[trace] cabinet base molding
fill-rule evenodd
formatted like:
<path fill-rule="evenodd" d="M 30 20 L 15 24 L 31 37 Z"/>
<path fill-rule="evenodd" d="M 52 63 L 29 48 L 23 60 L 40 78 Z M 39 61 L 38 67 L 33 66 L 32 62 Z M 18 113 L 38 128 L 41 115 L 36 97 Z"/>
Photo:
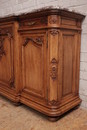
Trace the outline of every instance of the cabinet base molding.
<path fill-rule="evenodd" d="M 0 85 L 0 95 L 2 95 L 6 97 L 12 101 L 14 103 L 19 103 L 20 102 L 20 98 L 19 94 L 15 94 L 17 93 L 13 91 L 15 90 L 10 90 L 10 88 L 1 87 Z"/>
<path fill-rule="evenodd" d="M 33 101 L 28 99 L 24 97 L 25 98 L 21 97 L 20 99 L 20 103 L 21 101 L 24 105 L 25 104 L 30 107 L 48 116 L 51 118 L 52 116 L 52 118 L 55 117 L 53 118 L 57 117 L 56 118 L 62 115 L 71 109 L 77 106 L 81 103 L 81 99 L 77 96 L 75 97 L 73 98 L 75 99 L 71 99 L 71 101 L 64 103 L 60 104 L 60 107 L 59 105 L 57 106 L 49 106 L 45 104 L 46 105 L 42 105 Z"/>

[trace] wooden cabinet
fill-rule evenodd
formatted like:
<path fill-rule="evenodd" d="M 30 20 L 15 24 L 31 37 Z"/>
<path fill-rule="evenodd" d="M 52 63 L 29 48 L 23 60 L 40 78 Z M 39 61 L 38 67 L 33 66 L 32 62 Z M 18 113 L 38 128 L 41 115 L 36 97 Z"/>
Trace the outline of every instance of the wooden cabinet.
<path fill-rule="evenodd" d="M 14 101 L 23 103 L 37 110 L 46 115 L 52 120 L 56 120 L 58 117 L 72 108 L 78 105 L 81 101 L 79 97 L 79 74 L 80 54 L 80 50 L 81 24 L 84 17 L 83 15 L 63 10 L 55 9 L 47 9 L 28 14 L 20 15 L 14 18 L 6 18 L 9 20 L 8 24 L 4 19 L 1 19 L 1 23 L 4 26 L 1 26 L 0 41 L 0 93 L 8 97 L 13 100 L 12 96 L 14 95 Z"/>

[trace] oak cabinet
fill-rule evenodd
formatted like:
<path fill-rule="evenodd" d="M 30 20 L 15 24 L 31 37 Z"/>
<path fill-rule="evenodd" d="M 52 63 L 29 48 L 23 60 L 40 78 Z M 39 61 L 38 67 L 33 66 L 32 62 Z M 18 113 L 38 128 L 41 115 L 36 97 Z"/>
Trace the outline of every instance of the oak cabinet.
<path fill-rule="evenodd" d="M 15 94 L 14 99 L 16 103 L 19 102 L 23 103 L 43 113 L 49 117 L 52 121 L 57 119 L 61 115 L 81 103 L 81 99 L 79 97 L 79 70 L 80 58 L 81 24 L 84 16 L 76 13 L 58 9 L 46 9 L 27 14 L 20 15 L 15 17 L 15 19 L 11 25 L 11 29 L 14 35 L 9 34 L 9 29 L 4 29 L 6 30 L 5 35 L 2 28 L 2 32 L 0 35 L 0 89 L 0 93 L 5 96 L 9 97 Z M 3 28 L 6 28 L 6 25 L 3 25 Z M 5 86 L 5 91 L 1 92 L 4 88 Z M 11 22 L 11 17 L 9 21 Z M 4 93 L 7 92 L 7 95 Z M 12 92 L 12 94 L 8 94 Z M 2 22 L 3 24 L 3 19 Z"/>

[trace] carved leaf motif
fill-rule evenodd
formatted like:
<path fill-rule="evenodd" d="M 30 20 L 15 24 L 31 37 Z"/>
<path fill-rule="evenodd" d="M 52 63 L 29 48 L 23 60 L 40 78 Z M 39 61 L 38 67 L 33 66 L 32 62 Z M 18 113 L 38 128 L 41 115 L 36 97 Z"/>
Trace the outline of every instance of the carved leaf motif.
<path fill-rule="evenodd" d="M 58 63 L 56 59 L 54 58 L 53 58 L 50 64 L 50 75 L 53 80 L 55 80 L 57 78 L 58 68 Z"/>
<path fill-rule="evenodd" d="M 49 32 L 54 36 L 58 34 L 58 30 L 57 29 L 53 29 Z"/>
<path fill-rule="evenodd" d="M 30 40 L 31 42 L 32 40 L 32 42 L 37 44 L 38 45 L 42 45 L 43 41 L 43 39 L 39 37 L 37 38 L 26 38 L 24 43 L 23 46 L 26 46 Z"/>

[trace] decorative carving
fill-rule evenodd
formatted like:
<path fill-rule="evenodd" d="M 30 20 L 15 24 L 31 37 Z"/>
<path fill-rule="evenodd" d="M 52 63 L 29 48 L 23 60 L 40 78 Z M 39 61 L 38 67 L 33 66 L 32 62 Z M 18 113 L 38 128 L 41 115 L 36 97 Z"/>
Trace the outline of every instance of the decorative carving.
<path fill-rule="evenodd" d="M 24 21 L 19 23 L 19 28 L 24 27 L 30 27 L 35 26 L 39 26 L 43 24 L 43 25 L 47 25 L 47 17 L 43 17 L 45 18 L 32 19 L 32 21 Z"/>
<path fill-rule="evenodd" d="M 4 48 L 4 43 L 3 45 L 4 41 L 4 38 L 1 38 L 0 41 L 0 61 L 2 57 L 2 56 L 6 54 Z"/>
<path fill-rule="evenodd" d="M 31 41 L 36 44 L 38 45 L 42 45 L 43 41 L 43 39 L 39 37 L 37 38 L 32 39 L 34 38 L 26 38 L 24 43 L 23 46 L 26 46 L 27 45 L 29 41 Z"/>
<path fill-rule="evenodd" d="M 56 24 L 57 22 L 57 16 L 50 16 L 49 21 L 50 24 Z"/>
<path fill-rule="evenodd" d="M 54 100 L 50 101 L 49 100 L 48 104 L 51 105 L 55 106 L 58 105 L 58 101 Z"/>
<path fill-rule="evenodd" d="M 55 80 L 57 78 L 58 68 L 58 63 L 56 59 L 54 58 L 53 58 L 50 64 L 50 75 L 53 80 Z"/>
<path fill-rule="evenodd" d="M 28 22 L 28 25 L 31 26 L 36 24 L 36 21 L 32 21 L 34 22 Z"/>
<path fill-rule="evenodd" d="M 52 29 L 50 32 L 54 37 L 57 33 L 58 35 L 58 30 L 57 29 Z"/>
<path fill-rule="evenodd" d="M 13 37 L 11 33 L 7 30 L 6 29 L 6 34 L 10 40 L 12 37 Z"/>
<path fill-rule="evenodd" d="M 9 81 L 9 85 L 12 89 L 14 86 L 14 77 L 12 77 Z"/>
<path fill-rule="evenodd" d="M 4 28 L 0 29 L 0 36 L 9 36 L 7 37 L 12 38 L 12 28 L 10 27 L 6 28 Z"/>

